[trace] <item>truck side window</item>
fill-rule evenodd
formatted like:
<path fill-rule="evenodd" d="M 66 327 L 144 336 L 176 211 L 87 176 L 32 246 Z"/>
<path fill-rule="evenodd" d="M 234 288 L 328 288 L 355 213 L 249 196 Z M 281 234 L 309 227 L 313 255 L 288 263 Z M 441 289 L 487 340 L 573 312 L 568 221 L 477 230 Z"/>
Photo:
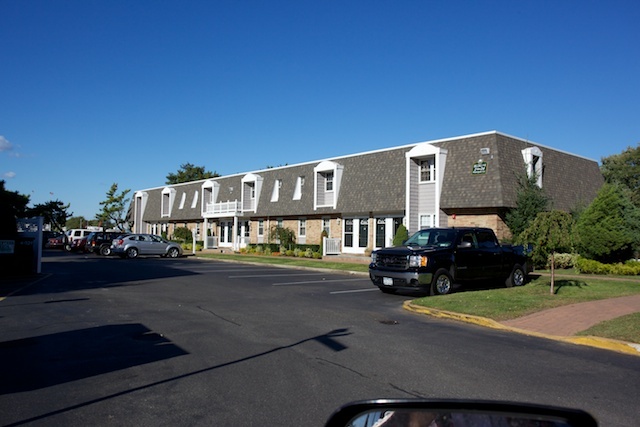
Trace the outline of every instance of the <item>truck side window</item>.
<path fill-rule="evenodd" d="M 479 231 L 477 235 L 478 243 L 480 248 L 489 249 L 495 248 L 498 246 L 493 236 L 493 234 L 485 231 Z"/>
<path fill-rule="evenodd" d="M 477 244 L 475 243 L 474 234 L 470 232 L 462 235 L 460 242 L 463 243 L 470 243 L 472 248 L 477 248 Z"/>

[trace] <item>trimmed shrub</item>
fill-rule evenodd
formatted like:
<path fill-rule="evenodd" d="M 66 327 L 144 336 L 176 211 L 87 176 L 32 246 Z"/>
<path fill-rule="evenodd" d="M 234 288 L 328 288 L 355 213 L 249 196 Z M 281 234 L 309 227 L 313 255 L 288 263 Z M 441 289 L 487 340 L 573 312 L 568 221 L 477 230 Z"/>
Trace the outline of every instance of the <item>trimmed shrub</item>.
<path fill-rule="evenodd" d="M 393 239 L 393 246 L 402 246 L 403 242 L 407 240 L 409 238 L 407 228 L 403 225 L 405 224 L 400 224 Z"/>
<path fill-rule="evenodd" d="M 589 274 L 606 275 L 610 274 L 615 275 L 622 275 L 633 276 L 640 275 L 640 262 L 634 261 L 629 261 L 625 263 L 606 264 L 593 260 L 587 259 L 582 257 L 578 257 L 575 264 L 575 267 L 578 272 L 584 274 Z"/>
<path fill-rule="evenodd" d="M 555 268 L 560 269 L 570 269 L 574 267 L 576 261 L 577 255 L 568 253 L 555 253 Z M 547 263 L 546 268 L 550 268 L 551 264 L 551 256 L 550 254 Z"/>

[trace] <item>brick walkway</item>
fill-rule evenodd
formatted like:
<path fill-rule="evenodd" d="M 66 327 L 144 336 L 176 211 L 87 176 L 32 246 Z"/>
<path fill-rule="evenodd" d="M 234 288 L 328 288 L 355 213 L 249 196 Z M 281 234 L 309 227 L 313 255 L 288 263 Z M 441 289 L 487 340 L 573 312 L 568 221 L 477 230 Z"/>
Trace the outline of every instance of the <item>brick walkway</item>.
<path fill-rule="evenodd" d="M 546 310 L 512 320 L 500 322 L 504 325 L 529 331 L 559 336 L 571 336 L 581 331 L 585 330 L 598 323 L 636 312 L 640 312 L 640 295 L 628 296 L 574 304 Z"/>

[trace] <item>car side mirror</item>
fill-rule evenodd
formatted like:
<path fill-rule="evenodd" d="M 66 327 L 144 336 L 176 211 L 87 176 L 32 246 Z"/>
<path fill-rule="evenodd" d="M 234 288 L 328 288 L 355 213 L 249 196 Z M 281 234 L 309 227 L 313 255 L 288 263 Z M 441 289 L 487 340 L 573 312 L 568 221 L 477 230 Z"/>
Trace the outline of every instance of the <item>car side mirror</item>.
<path fill-rule="evenodd" d="M 353 426 L 370 427 L 415 427 L 447 426 L 454 425 L 458 427 L 493 426 L 513 426 L 568 427 L 577 426 L 594 427 L 598 424 L 593 417 L 584 411 L 572 409 L 525 404 L 502 402 L 455 400 L 422 400 L 404 399 L 402 400 L 378 400 L 358 402 L 344 406 L 334 413 L 327 423 L 325 427 L 349 427 Z"/>

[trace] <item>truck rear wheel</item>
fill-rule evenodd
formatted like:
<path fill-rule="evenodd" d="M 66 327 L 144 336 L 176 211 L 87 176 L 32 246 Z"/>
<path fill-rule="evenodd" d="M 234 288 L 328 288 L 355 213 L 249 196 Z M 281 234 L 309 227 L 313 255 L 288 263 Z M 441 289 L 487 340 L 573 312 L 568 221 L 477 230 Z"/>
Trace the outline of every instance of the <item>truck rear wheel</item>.
<path fill-rule="evenodd" d="M 524 285 L 525 281 L 525 274 L 523 268 L 519 265 L 515 265 L 509 277 L 506 279 L 505 284 L 508 288 L 515 286 L 520 286 Z"/>
<path fill-rule="evenodd" d="M 431 288 L 431 295 L 445 295 L 451 293 L 453 284 L 451 276 L 447 270 L 443 269 L 440 269 L 435 273 Z"/>

